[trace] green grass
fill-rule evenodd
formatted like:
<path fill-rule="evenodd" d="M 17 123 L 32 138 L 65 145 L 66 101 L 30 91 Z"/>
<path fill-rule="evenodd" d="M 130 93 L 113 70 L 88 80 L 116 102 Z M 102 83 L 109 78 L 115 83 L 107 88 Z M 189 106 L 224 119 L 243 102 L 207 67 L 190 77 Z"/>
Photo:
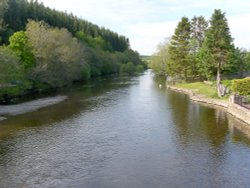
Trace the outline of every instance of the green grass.
<path fill-rule="evenodd" d="M 176 87 L 187 89 L 189 89 L 193 91 L 194 93 L 198 94 L 203 95 L 210 98 L 217 98 L 216 87 L 217 86 L 205 84 L 201 82 L 195 82 L 193 83 L 181 83 L 176 85 Z"/>

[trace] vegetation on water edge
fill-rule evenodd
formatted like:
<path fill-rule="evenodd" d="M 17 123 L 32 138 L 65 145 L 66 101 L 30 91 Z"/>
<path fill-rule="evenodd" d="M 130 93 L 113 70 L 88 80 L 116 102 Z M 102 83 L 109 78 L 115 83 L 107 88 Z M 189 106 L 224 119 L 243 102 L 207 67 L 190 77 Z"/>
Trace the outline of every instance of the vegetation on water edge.
<path fill-rule="evenodd" d="M 0 103 L 11 103 L 13 98 L 24 95 L 28 93 L 41 92 L 65 86 L 77 81 L 84 81 L 94 77 L 105 75 L 118 73 L 131 75 L 137 72 L 143 72 L 146 66 L 137 53 L 130 48 L 129 40 L 125 37 L 118 34 L 107 29 L 93 24 L 77 17 L 71 14 L 50 9 L 37 1 L 19 0 L 2 0 L 0 3 L 0 45 L 0 84 Z"/>
<path fill-rule="evenodd" d="M 250 72 L 250 52 L 244 49 L 240 49 L 234 45 L 233 41 L 225 14 L 220 10 L 215 10 L 208 22 L 203 16 L 191 18 L 183 17 L 176 27 L 174 35 L 158 46 L 157 52 L 151 58 L 149 65 L 157 75 L 165 75 L 169 81 L 184 81 L 188 82 L 193 81 L 203 81 L 205 80 L 216 81 L 216 87 L 213 89 L 217 90 L 217 94 L 220 98 L 224 95 L 225 87 L 222 86 L 223 83 L 222 78 L 231 75 L 231 79 L 236 78 L 243 77 Z"/>
<path fill-rule="evenodd" d="M 177 82 L 176 87 L 187 89 L 189 89 L 198 94 L 200 94 L 210 98 L 218 98 L 218 96 L 216 90 L 216 84 L 217 83 L 209 81 L 211 82 L 202 82 L 182 83 L 178 83 Z M 226 86 L 228 93 L 222 98 L 226 99 L 228 98 L 230 93 L 234 93 L 240 95 L 248 97 L 250 96 L 250 78 L 244 78 L 244 79 L 224 80 L 222 82 L 224 86 Z"/>
<path fill-rule="evenodd" d="M 250 78 L 246 78 L 242 79 L 236 79 L 232 81 L 232 90 L 238 94 L 243 95 L 250 95 Z"/>
<path fill-rule="evenodd" d="M 191 90 L 195 93 L 206 96 L 206 97 L 211 98 L 217 98 L 216 87 L 216 85 L 214 84 L 206 84 L 202 82 L 195 82 L 193 83 L 179 83 L 175 86 L 177 87 Z"/>

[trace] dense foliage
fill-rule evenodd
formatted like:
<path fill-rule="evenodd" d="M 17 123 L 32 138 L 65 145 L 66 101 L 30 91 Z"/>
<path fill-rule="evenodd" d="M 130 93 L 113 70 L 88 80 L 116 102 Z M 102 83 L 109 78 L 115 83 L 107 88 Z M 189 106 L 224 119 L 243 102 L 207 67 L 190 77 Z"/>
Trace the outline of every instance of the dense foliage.
<path fill-rule="evenodd" d="M 19 66 L 19 60 L 9 48 L 5 47 L 0 47 L 0 83 L 0 87 L 6 85 L 11 85 L 11 83 L 15 80 L 22 80 L 23 78 L 23 72 L 24 72 L 21 66 Z"/>
<path fill-rule="evenodd" d="M 242 77 L 250 72 L 250 52 L 236 47 L 233 42 L 227 20 L 224 13 L 219 10 L 215 10 L 209 21 L 206 21 L 203 16 L 195 17 L 190 20 L 184 16 L 178 24 L 174 34 L 171 39 L 163 44 L 151 58 L 150 65 L 156 74 L 163 74 L 172 80 L 177 78 L 185 81 L 212 80 L 217 80 L 217 90 L 218 96 L 223 95 L 221 83 L 221 76 L 232 76 L 229 78 Z"/>
<path fill-rule="evenodd" d="M 16 96 L 31 92 L 44 91 L 48 89 L 61 87 L 72 83 L 76 81 L 83 81 L 95 76 L 98 76 L 117 73 L 125 73 L 130 75 L 136 72 L 140 72 L 144 70 L 144 66 L 137 52 L 133 51 L 129 46 L 129 40 L 125 37 L 120 35 L 105 28 L 101 28 L 96 25 L 67 13 L 53 10 L 36 1 L 20 0 L 0 0 L 0 43 L 2 43 L 2 47 L 0 47 L 0 102 L 10 102 L 9 100 Z"/>
<path fill-rule="evenodd" d="M 166 41 L 163 43 L 158 45 L 157 52 L 151 58 L 149 66 L 153 69 L 156 74 L 162 76 L 168 75 L 170 76 L 174 76 L 174 70 L 170 69 L 172 68 L 169 53 L 169 46 L 168 41 Z"/>
<path fill-rule="evenodd" d="M 229 54 L 230 54 L 233 48 L 232 43 L 232 38 L 230 34 L 230 30 L 228 25 L 227 20 L 225 17 L 225 13 L 223 13 L 219 10 L 215 10 L 215 11 L 210 21 L 210 26 L 206 33 L 204 42 L 202 45 L 202 49 L 208 54 L 208 58 L 204 59 L 203 58 L 204 66 L 209 70 L 212 72 L 216 72 L 217 78 L 217 83 L 218 95 L 221 96 L 221 92 L 219 88 L 221 88 L 219 86 L 221 82 L 221 77 L 220 75 L 224 65 L 230 64 L 229 58 Z"/>
<path fill-rule="evenodd" d="M 36 61 L 36 66 L 31 69 L 30 79 L 35 82 L 39 82 L 48 84 L 52 88 L 60 87 L 66 84 L 68 84 L 75 80 L 80 80 L 82 71 L 85 63 L 83 53 L 84 48 L 81 45 L 66 29 L 51 28 L 47 25 L 43 23 L 38 23 L 31 20 L 27 25 L 27 35 L 32 45 L 32 51 L 35 57 Z"/>
<path fill-rule="evenodd" d="M 245 78 L 243 79 L 237 79 L 233 80 L 232 85 L 232 90 L 237 93 L 241 95 L 250 95 L 250 78 Z"/>
<path fill-rule="evenodd" d="M 186 80 L 191 70 L 191 61 L 189 53 L 190 49 L 190 45 L 189 44 L 191 36 L 191 23 L 190 23 L 188 18 L 187 17 L 183 17 L 181 21 L 179 22 L 174 34 L 171 39 L 169 48 L 170 60 L 174 62 L 171 69 L 181 77 L 182 77 Z"/>
<path fill-rule="evenodd" d="M 5 11 L 4 18 L 4 23 L 7 27 L 3 33 L 3 41 L 6 42 L 8 41 L 8 37 L 16 31 L 24 30 L 26 26 L 27 20 L 30 19 L 38 21 L 43 21 L 54 27 L 65 28 L 75 36 L 77 32 L 82 31 L 87 37 L 94 38 L 100 37 L 99 38 L 104 40 L 107 43 L 111 45 L 112 50 L 116 51 L 120 51 L 122 52 L 129 48 L 129 41 L 125 36 L 120 36 L 116 33 L 104 28 L 101 28 L 85 20 L 78 18 L 72 14 L 69 14 L 65 12 L 62 12 L 46 7 L 41 3 L 36 0 L 6 0 L 8 3 L 8 7 Z"/>

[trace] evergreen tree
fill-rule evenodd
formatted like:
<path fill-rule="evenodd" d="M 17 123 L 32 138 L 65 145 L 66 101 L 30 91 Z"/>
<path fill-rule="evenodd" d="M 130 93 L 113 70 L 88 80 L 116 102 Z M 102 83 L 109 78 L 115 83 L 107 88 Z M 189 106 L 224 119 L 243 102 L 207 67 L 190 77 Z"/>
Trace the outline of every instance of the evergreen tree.
<path fill-rule="evenodd" d="M 199 71 L 199 62 L 197 58 L 197 55 L 201 47 L 205 37 L 205 33 L 208 27 L 208 23 L 204 17 L 203 16 L 199 16 L 199 17 L 194 16 L 191 21 L 191 37 L 190 46 L 191 58 L 192 76 L 195 77 L 199 76 L 200 77 L 201 75 Z"/>
<path fill-rule="evenodd" d="M 229 58 L 230 62 L 231 63 L 227 63 L 223 71 L 227 71 L 227 73 L 237 74 L 238 76 L 242 78 L 246 72 L 250 69 L 249 52 L 246 51 L 248 50 L 237 48 L 239 47 L 233 47 L 232 51 Z"/>
<path fill-rule="evenodd" d="M 8 6 L 7 1 L 8 0 L 1 0 L 0 3 L 0 43 L 2 40 L 2 35 L 5 28 L 4 21 L 4 14 L 7 9 Z"/>
<path fill-rule="evenodd" d="M 194 39 L 195 46 L 194 51 L 195 49 L 195 53 L 198 52 L 199 48 L 201 47 L 205 37 L 205 33 L 208 27 L 208 23 L 204 17 L 203 16 L 199 16 L 199 17 L 194 16 L 191 21 L 191 37 L 193 41 Z"/>
<path fill-rule="evenodd" d="M 207 67 L 211 68 L 216 71 L 217 89 L 218 96 L 220 97 L 222 96 L 221 85 L 221 72 L 224 66 L 228 63 L 229 55 L 232 49 L 232 39 L 226 17 L 225 18 L 225 13 L 222 13 L 221 10 L 215 10 L 211 18 L 210 23 L 210 27 L 206 33 L 205 38 L 205 40 L 203 44 L 203 51 L 210 54 L 209 55 L 209 59 L 205 59 L 204 63 L 208 66 Z"/>
<path fill-rule="evenodd" d="M 187 80 L 188 76 L 189 75 L 191 70 L 190 59 L 190 49 L 191 29 L 191 25 L 188 18 L 187 17 L 183 17 L 179 23 L 175 31 L 175 34 L 172 36 L 170 45 L 169 50 L 170 56 L 173 63 L 173 70 L 176 74 L 176 76 L 179 76 Z"/>
<path fill-rule="evenodd" d="M 85 20 L 78 18 L 72 14 L 67 14 L 69 13 L 53 10 L 45 6 L 36 0 L 0 0 L 0 23 L 1 21 L 1 15 L 4 19 L 4 21 L 8 28 L 4 33 L 3 42 L 6 43 L 8 42 L 8 37 L 12 35 L 16 31 L 24 30 L 28 20 L 29 19 L 40 21 L 43 21 L 54 27 L 65 28 L 75 36 L 78 31 L 83 32 L 90 38 L 97 38 L 105 41 L 105 45 L 112 48 L 113 51 L 118 51 L 123 52 L 129 48 L 129 41 L 126 37 L 118 35 L 117 33 L 113 32 L 108 29 L 102 28 Z M 7 2 L 8 7 L 6 11 L 2 11 L 2 7 L 3 2 Z"/>

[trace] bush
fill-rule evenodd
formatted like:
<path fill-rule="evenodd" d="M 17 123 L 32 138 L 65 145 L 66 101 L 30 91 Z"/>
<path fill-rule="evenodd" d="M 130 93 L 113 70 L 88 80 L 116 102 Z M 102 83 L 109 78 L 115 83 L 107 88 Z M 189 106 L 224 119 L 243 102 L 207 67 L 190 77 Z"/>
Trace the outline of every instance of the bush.
<path fill-rule="evenodd" d="M 230 87 L 231 89 L 232 85 L 232 80 L 223 80 L 222 83 L 224 85 L 227 87 Z"/>
<path fill-rule="evenodd" d="M 82 73 L 81 80 L 87 81 L 86 80 L 90 79 L 91 75 L 91 69 L 89 65 L 87 63 L 82 70 L 82 71 L 81 75 Z"/>
<path fill-rule="evenodd" d="M 250 93 L 250 78 L 245 78 L 243 79 L 236 79 L 232 81 L 232 90 L 238 94 L 243 95 L 249 95 Z"/>
<path fill-rule="evenodd" d="M 126 74 L 130 75 L 134 74 L 135 70 L 135 65 L 131 62 L 126 63 L 128 64 L 122 64 L 120 68 L 120 73 L 122 74 Z"/>
<path fill-rule="evenodd" d="M 144 66 L 142 65 L 137 65 L 136 68 L 136 72 L 138 73 L 142 73 L 144 70 Z"/>

